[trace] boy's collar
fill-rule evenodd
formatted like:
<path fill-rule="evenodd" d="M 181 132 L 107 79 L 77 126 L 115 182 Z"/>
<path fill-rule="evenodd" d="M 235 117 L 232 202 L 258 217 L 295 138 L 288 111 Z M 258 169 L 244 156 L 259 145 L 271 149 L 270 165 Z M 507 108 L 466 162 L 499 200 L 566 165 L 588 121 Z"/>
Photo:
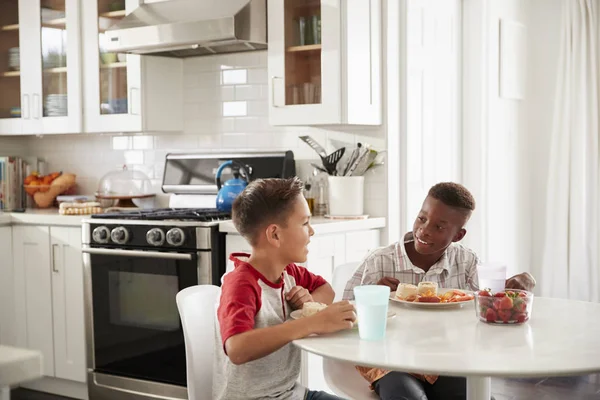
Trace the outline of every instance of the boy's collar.
<path fill-rule="evenodd" d="M 410 259 L 406 251 L 405 244 L 414 242 L 414 236 L 412 231 L 405 233 L 403 243 L 399 243 L 401 253 L 400 253 L 403 259 L 397 266 L 397 271 L 410 270 L 419 273 L 426 273 L 423 269 L 415 266 Z M 450 267 L 447 254 L 448 247 L 444 252 L 441 257 L 428 271 L 439 271 L 440 273 L 444 270 L 449 271 Z"/>
<path fill-rule="evenodd" d="M 283 275 L 282 271 L 281 277 L 278 282 L 273 282 L 263 275 L 263 273 L 257 269 L 251 264 L 249 262 L 251 255 L 247 253 L 231 253 L 229 259 L 234 263 L 234 267 L 237 268 L 242 266 L 246 266 L 255 276 L 264 282 L 269 286 L 273 288 L 281 288 L 284 284 Z"/>

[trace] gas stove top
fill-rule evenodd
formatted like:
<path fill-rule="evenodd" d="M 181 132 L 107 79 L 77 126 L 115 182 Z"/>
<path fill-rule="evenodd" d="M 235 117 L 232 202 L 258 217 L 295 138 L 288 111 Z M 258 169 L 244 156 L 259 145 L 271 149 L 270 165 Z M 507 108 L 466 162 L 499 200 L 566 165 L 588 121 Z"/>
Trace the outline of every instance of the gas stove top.
<path fill-rule="evenodd" d="M 230 214 L 213 209 L 201 208 L 197 209 L 189 208 L 166 208 L 162 209 L 141 210 L 119 211 L 92 215 L 91 218 L 98 219 L 127 220 L 167 221 L 185 221 L 214 222 L 232 219 Z"/>

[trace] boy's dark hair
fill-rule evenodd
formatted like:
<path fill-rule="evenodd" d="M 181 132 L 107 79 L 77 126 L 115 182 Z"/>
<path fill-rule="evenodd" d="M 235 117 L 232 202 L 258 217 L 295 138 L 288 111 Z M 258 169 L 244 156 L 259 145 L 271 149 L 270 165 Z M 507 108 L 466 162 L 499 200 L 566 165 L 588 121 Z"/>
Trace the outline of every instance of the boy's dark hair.
<path fill-rule="evenodd" d="M 238 197 L 234 201 L 232 209 L 232 217 L 234 225 L 237 230 L 251 245 L 255 244 L 257 231 L 266 226 L 272 223 L 277 223 L 284 224 L 287 217 L 297 196 L 301 194 L 303 189 L 303 184 L 298 177 L 284 179 L 273 178 L 265 179 L 259 179 L 252 181 Z"/>
<path fill-rule="evenodd" d="M 437 184 L 430 188 L 428 195 L 440 201 L 448 206 L 460 209 L 465 212 L 468 217 L 475 208 L 475 200 L 472 194 L 461 184 L 450 182 L 443 182 Z"/>

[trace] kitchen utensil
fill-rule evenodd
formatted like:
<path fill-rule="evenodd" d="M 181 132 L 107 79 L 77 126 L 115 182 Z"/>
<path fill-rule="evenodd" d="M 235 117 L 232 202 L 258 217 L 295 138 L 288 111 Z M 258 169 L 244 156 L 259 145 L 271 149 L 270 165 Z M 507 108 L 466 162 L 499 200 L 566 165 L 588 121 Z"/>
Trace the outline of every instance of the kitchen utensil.
<path fill-rule="evenodd" d="M 351 165 L 348 171 L 345 176 L 356 176 L 355 171 L 357 170 L 358 166 L 365 162 L 365 158 L 368 156 L 370 149 L 366 146 L 362 146 L 359 150 L 358 155 L 354 161 Z"/>
<path fill-rule="evenodd" d="M 312 166 L 316 169 L 322 172 L 327 173 L 327 172 L 324 168 L 319 166 L 314 163 L 309 164 Z"/>
<path fill-rule="evenodd" d="M 329 175 L 336 175 L 337 173 L 336 168 L 337 164 L 342 157 L 345 151 L 345 147 L 339 149 L 328 155 L 323 147 L 312 138 L 309 136 L 300 136 L 299 138 L 309 145 L 321 158 L 323 165 L 325 169 Z"/>
<path fill-rule="evenodd" d="M 221 164 L 218 169 L 215 176 L 217 188 L 219 189 L 216 201 L 216 208 L 222 212 L 231 212 L 233 202 L 238 195 L 246 188 L 250 175 L 246 166 L 235 160 L 229 160 Z M 222 171 L 226 168 L 232 168 L 234 178 L 226 181 L 222 186 L 221 183 L 221 177 Z M 240 178 L 240 170 L 241 171 L 247 179 Z"/>
<path fill-rule="evenodd" d="M 373 150 L 369 150 L 365 157 L 363 158 L 357 166 L 354 172 L 353 171 L 353 176 L 360 176 L 364 175 L 364 174 L 372 163 L 377 155 L 377 152 Z"/>
<path fill-rule="evenodd" d="M 343 175 L 345 176 L 347 175 L 350 168 L 356 160 L 360 151 L 360 149 L 362 146 L 361 142 L 357 143 L 357 148 L 355 148 L 352 152 L 350 157 L 343 171 Z"/>

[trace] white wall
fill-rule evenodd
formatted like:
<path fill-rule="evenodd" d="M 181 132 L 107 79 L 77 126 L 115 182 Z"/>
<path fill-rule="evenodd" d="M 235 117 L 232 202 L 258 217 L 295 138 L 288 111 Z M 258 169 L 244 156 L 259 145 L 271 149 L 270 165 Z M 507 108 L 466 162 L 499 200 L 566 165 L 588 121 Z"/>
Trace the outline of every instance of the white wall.
<path fill-rule="evenodd" d="M 531 194 L 529 207 L 530 215 L 526 221 L 531 224 L 531 264 L 534 275 L 542 266 L 542 258 L 544 235 L 545 230 L 553 227 L 546 225 L 545 204 L 546 190 L 547 184 L 552 126 L 559 52 L 559 35 L 562 0 L 529 0 L 527 12 L 529 31 L 529 38 L 528 45 L 529 51 L 528 98 L 526 104 L 526 117 L 525 125 L 528 141 L 526 150 L 528 155 L 530 180 L 529 185 Z"/>
<path fill-rule="evenodd" d="M 469 225 L 465 243 L 474 249 L 482 259 L 507 263 L 509 274 L 529 269 L 529 224 L 522 222 L 528 213 L 529 195 L 528 185 L 529 179 L 523 149 L 527 142 L 526 133 L 521 121 L 525 108 L 525 101 L 505 98 L 499 95 L 500 29 L 500 19 L 527 24 L 526 0 L 464 0 L 463 66 L 463 94 L 464 98 L 463 119 L 463 182 L 474 194 L 478 206 Z M 519 60 L 520 65 L 525 65 L 527 60 Z"/>
<path fill-rule="evenodd" d="M 301 135 L 310 135 L 331 151 L 330 139 L 342 140 L 352 144 L 357 142 L 370 143 L 377 149 L 385 149 L 384 127 L 322 129 L 313 127 L 271 127 L 268 122 L 267 82 L 267 51 L 261 51 L 194 58 L 187 59 L 184 64 L 184 132 L 177 134 L 141 134 L 107 135 L 99 134 L 69 135 L 17 138 L 8 138 L 9 142 L 16 141 L 24 147 L 30 155 L 42 157 L 49 163 L 48 169 L 76 172 L 80 193 L 92 194 L 96 189 L 99 179 L 108 172 L 125 164 L 146 173 L 158 189 L 162 177 L 165 155 L 169 152 L 255 150 L 292 150 L 298 162 L 299 177 L 304 178 L 313 170 L 309 166 L 309 161 L 320 161 L 315 152 L 297 138 Z M 380 168 L 367 175 L 365 191 L 365 212 L 375 216 L 386 216 L 386 189 L 384 168 Z M 0 153 L 4 140 L 0 137 Z"/>
<path fill-rule="evenodd" d="M 0 156 L 13 155 L 22 155 L 27 154 L 26 143 L 23 138 L 13 137 L 4 137 L 0 136 Z"/>

